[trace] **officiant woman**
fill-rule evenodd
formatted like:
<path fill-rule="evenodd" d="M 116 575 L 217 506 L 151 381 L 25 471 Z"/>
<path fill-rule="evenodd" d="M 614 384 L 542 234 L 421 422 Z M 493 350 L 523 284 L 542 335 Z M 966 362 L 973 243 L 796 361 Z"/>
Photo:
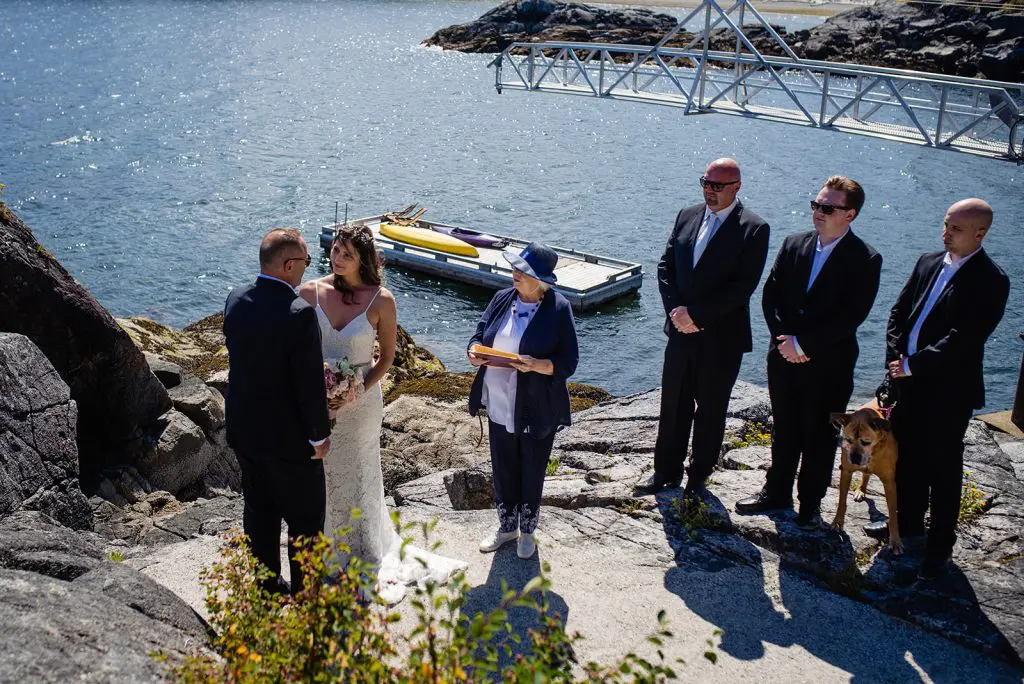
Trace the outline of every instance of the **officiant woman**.
<path fill-rule="evenodd" d="M 524 560 L 533 556 L 536 549 L 535 535 L 544 480 L 556 430 L 570 424 L 570 407 L 567 380 L 576 370 L 579 355 L 574 319 L 569 301 L 550 288 L 556 283 L 557 252 L 539 243 L 530 243 L 519 255 L 503 253 L 513 267 L 513 287 L 497 292 L 486 308 L 466 351 L 471 364 L 478 368 L 469 397 L 470 415 L 477 415 L 481 408 L 487 409 L 492 472 L 499 522 L 497 529 L 480 542 L 480 552 L 491 552 L 518 538 L 517 555 Z M 475 343 L 520 356 L 506 368 L 471 352 Z"/>

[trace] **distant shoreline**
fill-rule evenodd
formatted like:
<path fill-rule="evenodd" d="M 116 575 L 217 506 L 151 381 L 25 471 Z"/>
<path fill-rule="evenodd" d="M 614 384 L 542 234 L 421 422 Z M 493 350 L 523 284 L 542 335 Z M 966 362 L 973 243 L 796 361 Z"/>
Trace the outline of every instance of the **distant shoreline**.
<path fill-rule="evenodd" d="M 821 16 L 830 16 L 870 3 L 856 2 L 813 2 L 809 0 L 759 0 L 753 4 L 759 12 L 778 14 L 797 14 Z M 618 5 L 639 6 L 659 8 L 670 8 L 691 9 L 699 5 L 700 0 L 586 0 L 589 4 L 602 5 Z"/>

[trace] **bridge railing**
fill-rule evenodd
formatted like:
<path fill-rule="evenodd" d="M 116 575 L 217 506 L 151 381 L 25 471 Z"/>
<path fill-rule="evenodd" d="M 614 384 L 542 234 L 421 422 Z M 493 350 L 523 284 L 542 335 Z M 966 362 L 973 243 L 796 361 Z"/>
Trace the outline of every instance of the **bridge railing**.
<path fill-rule="evenodd" d="M 1024 85 L 888 68 L 799 59 L 747 0 L 739 0 L 725 10 L 714 0 L 706 0 L 655 46 L 560 42 L 510 44 L 493 62 L 497 91 L 511 89 L 636 101 L 684 108 L 685 114 L 722 113 L 833 130 L 1007 160 L 1024 161 Z M 744 12 L 749 13 L 773 36 L 781 56 L 761 54 L 745 34 Z M 702 12 L 706 28 L 684 47 L 665 47 L 665 43 Z M 720 24 L 726 24 L 737 40 L 733 51 L 711 50 L 709 35 Z"/>

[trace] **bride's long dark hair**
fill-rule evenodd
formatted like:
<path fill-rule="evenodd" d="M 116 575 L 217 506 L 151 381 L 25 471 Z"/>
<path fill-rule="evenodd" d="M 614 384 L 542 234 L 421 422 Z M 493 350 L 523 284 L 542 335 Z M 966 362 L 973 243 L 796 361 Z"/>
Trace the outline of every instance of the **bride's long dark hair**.
<path fill-rule="evenodd" d="M 362 225 L 344 226 L 337 231 L 332 248 L 338 243 L 348 246 L 355 251 L 359 259 L 359 274 L 363 284 L 379 286 L 383 284 L 383 256 L 377 251 L 372 232 L 369 227 Z M 342 294 L 342 301 L 346 304 L 351 304 L 355 302 L 355 292 L 340 275 L 334 274 L 333 287 Z"/>

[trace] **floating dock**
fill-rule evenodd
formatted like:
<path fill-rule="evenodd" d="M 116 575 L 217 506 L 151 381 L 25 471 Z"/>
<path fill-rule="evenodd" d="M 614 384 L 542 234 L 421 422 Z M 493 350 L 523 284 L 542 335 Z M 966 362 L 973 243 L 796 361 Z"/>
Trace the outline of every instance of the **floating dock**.
<path fill-rule="evenodd" d="M 468 284 L 496 290 L 512 286 L 512 268 L 501 252 L 508 251 L 518 254 L 530 241 L 489 233 L 509 242 L 505 250 L 480 247 L 478 257 L 461 256 L 400 242 L 381 235 L 380 224 L 389 222 L 389 217 L 383 214 L 350 221 L 348 225 L 364 225 L 372 229 L 378 248 L 383 252 L 386 262 L 412 270 Z M 586 311 L 618 297 L 636 292 L 641 287 L 643 274 L 640 264 L 549 245 L 560 256 L 555 273 L 558 281 L 555 289 L 565 297 L 577 311 Z M 320 247 L 326 251 L 330 249 L 336 231 L 342 225 L 337 223 L 322 227 L 320 237 Z M 456 227 L 421 219 L 415 222 L 418 227 L 429 228 L 436 226 L 451 228 Z"/>

